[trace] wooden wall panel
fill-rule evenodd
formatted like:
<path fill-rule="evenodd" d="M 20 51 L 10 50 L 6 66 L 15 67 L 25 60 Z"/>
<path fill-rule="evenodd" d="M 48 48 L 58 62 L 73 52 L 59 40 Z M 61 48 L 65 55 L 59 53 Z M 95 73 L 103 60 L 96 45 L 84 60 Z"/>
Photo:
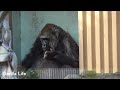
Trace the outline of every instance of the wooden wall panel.
<path fill-rule="evenodd" d="M 98 73 L 112 73 L 120 71 L 120 35 L 120 12 L 118 11 L 78 11 L 78 15 L 79 37 L 80 43 L 79 41 L 80 49 L 80 70 L 92 70 L 97 72 Z"/>

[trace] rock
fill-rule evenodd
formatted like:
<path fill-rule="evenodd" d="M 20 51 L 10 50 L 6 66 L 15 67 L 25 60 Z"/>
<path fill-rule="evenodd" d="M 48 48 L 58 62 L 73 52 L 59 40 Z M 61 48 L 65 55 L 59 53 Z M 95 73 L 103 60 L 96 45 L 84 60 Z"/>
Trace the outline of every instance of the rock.
<path fill-rule="evenodd" d="M 86 78 L 77 74 L 71 74 L 67 75 L 64 79 L 86 79 Z"/>
<path fill-rule="evenodd" d="M 120 73 L 118 71 L 117 73 L 113 73 L 105 74 L 101 74 L 97 75 L 97 79 L 120 79 Z"/>

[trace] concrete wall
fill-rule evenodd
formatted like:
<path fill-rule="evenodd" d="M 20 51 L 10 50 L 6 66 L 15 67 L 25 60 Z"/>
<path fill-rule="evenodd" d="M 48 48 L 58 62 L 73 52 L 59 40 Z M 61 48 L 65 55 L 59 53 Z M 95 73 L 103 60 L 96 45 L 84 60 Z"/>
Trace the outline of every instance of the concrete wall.
<path fill-rule="evenodd" d="M 21 11 L 20 14 L 20 20 L 21 24 L 20 28 L 21 34 L 21 55 L 20 53 L 21 57 L 21 61 L 29 51 L 32 46 L 33 43 L 43 27 L 44 27 L 44 25 L 48 23 L 52 23 L 57 25 L 61 27 L 65 30 L 68 31 L 78 44 L 78 15 L 77 11 Z M 13 33 L 17 33 L 19 32 L 15 32 Z"/>
<path fill-rule="evenodd" d="M 12 34 L 13 38 L 12 39 L 13 45 L 13 49 L 16 54 L 18 59 L 18 64 L 21 60 L 21 29 L 20 24 L 21 26 L 20 12 L 18 11 L 13 11 L 12 14 Z"/>

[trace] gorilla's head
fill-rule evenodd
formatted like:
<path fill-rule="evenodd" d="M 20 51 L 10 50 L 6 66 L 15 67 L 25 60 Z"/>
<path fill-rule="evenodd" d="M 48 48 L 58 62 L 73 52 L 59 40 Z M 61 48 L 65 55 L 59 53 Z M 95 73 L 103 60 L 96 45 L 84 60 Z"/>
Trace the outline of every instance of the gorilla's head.
<path fill-rule="evenodd" d="M 60 40 L 59 39 L 61 34 L 59 33 L 63 32 L 62 28 L 61 28 L 56 25 L 52 24 L 46 24 L 42 30 L 39 36 L 40 36 L 41 44 L 42 42 L 42 47 L 43 51 L 46 51 L 52 49 L 50 50 L 55 50 L 55 48 L 56 48 L 58 43 Z M 61 31 L 60 32 L 60 30 L 61 30 Z M 63 34 L 62 33 L 62 35 L 63 35 Z"/>
<path fill-rule="evenodd" d="M 37 60 L 41 60 L 42 58 L 44 61 L 43 57 L 47 54 L 44 52 L 49 51 L 53 50 L 51 51 L 53 51 L 51 54 L 53 58 L 53 55 L 57 53 L 58 55 L 56 55 L 57 57 L 59 54 L 65 57 L 62 61 L 66 62 L 64 60 L 66 60 L 66 57 L 70 57 L 71 59 L 69 60 L 74 59 L 76 61 L 80 60 L 79 59 L 79 49 L 77 44 L 76 43 L 69 34 L 70 33 L 65 32 L 63 29 L 58 26 L 54 24 L 46 24 L 41 31 L 34 43 L 32 48 L 31 49 L 30 53 L 27 55 L 26 56 L 22 63 L 22 67 L 23 66 L 27 68 L 28 68 L 32 67 Z M 50 65 L 52 64 L 49 64 L 51 62 L 47 61 L 49 62 L 45 62 L 47 63 Z M 61 59 L 59 62 L 61 63 Z M 68 58 L 67 60 L 69 61 Z M 56 64 L 56 59 L 55 62 Z M 43 65 L 42 63 L 42 65 L 41 68 Z M 52 65 L 54 66 L 53 63 Z M 62 55 L 61 53 L 62 51 Z"/>

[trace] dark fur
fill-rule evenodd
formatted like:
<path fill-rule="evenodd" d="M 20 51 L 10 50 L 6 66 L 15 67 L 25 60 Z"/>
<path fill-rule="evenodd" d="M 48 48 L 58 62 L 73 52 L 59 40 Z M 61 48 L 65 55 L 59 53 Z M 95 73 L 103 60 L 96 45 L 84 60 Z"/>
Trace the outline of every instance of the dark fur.
<path fill-rule="evenodd" d="M 30 69 L 35 62 L 36 62 L 38 57 L 42 57 L 41 58 L 43 57 L 43 52 L 41 43 L 39 37 L 35 40 L 35 41 L 32 48 L 31 49 L 29 54 L 27 54 L 22 63 L 22 67 L 23 66 L 28 69 L 29 67 Z"/>
<path fill-rule="evenodd" d="M 25 58 L 22 63 L 22 67 L 23 66 L 28 69 L 29 68 L 33 67 L 33 66 L 37 65 L 41 68 L 45 68 L 60 67 L 58 68 L 65 66 L 63 65 L 68 65 L 72 67 L 78 68 L 79 66 L 79 48 L 78 46 L 71 36 L 61 28 L 60 27 L 53 24 L 46 24 L 46 26 L 44 27 L 34 43 L 33 47 L 32 47 L 30 52 Z M 45 60 L 43 59 L 44 53 L 42 49 L 42 44 L 40 40 L 40 36 L 49 36 L 50 40 L 50 47 L 55 50 L 55 55 L 51 56 L 50 55 L 51 59 L 52 60 Z"/>

